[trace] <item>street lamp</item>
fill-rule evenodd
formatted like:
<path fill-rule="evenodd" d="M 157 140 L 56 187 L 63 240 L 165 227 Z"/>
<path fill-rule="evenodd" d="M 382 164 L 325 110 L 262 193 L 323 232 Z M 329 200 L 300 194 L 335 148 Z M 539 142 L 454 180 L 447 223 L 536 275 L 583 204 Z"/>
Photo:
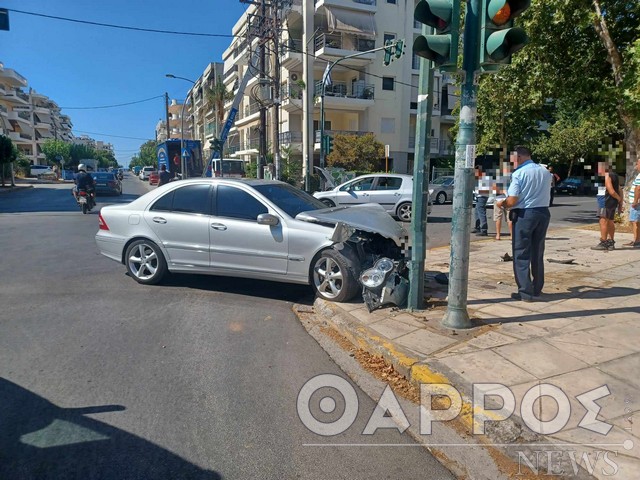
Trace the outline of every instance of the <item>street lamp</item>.
<path fill-rule="evenodd" d="M 186 164 L 184 144 L 184 109 L 187 101 L 186 97 L 181 109 L 181 142 L 180 147 L 181 163 L 182 179 L 186 178 Z M 187 81 L 191 83 L 195 86 L 196 82 L 187 78 L 170 74 L 165 74 L 166 78 L 179 79 Z M 192 96 L 192 106 L 193 104 L 193 93 Z M 194 124 L 196 123 L 194 118 Z"/>

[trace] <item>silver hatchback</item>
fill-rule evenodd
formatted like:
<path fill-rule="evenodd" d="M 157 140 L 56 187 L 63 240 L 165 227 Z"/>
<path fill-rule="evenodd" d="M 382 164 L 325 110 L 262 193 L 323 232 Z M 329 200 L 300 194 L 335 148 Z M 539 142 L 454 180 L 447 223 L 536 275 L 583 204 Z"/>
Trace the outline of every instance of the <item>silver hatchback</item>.
<path fill-rule="evenodd" d="M 402 221 L 407 222 L 411 221 L 413 177 L 409 175 L 383 173 L 385 174 L 372 174 L 360 176 L 342 184 L 329 191 L 313 193 L 316 197 L 328 206 L 349 205 L 372 203 L 376 203 L 380 205 L 391 215 L 395 216 Z"/>
<path fill-rule="evenodd" d="M 103 207 L 100 213 L 96 243 L 102 254 L 125 265 L 130 276 L 141 284 L 155 284 L 161 281 L 166 272 L 185 272 L 251 278 L 312 285 L 318 295 L 328 300 L 344 301 L 353 297 L 361 288 L 357 280 L 361 271 L 371 266 L 382 256 L 395 259 L 402 259 L 402 242 L 406 232 L 380 206 L 374 205 L 329 208 L 306 193 L 282 182 L 223 178 L 201 178 L 174 182 L 161 186 L 128 204 Z"/>

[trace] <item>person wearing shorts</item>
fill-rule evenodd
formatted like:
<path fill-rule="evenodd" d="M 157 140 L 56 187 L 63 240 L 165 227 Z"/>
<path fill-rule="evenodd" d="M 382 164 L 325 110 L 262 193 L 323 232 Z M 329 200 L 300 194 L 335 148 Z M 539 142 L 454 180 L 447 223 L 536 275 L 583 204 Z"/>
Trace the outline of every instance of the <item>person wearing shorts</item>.
<path fill-rule="evenodd" d="M 598 195 L 598 212 L 600 227 L 601 238 L 599 244 L 593 247 L 592 250 L 602 250 L 607 251 L 615 249 L 615 242 L 614 238 L 615 230 L 615 225 L 614 221 L 616 212 L 622 213 L 622 192 L 620 188 L 620 183 L 618 175 L 612 171 L 612 167 L 606 162 L 598 162 L 598 174 L 605 177 L 604 195 Z"/>
<path fill-rule="evenodd" d="M 629 220 L 632 226 L 633 235 L 634 237 L 632 241 L 626 244 L 626 246 L 630 246 L 634 248 L 640 248 L 640 158 L 637 159 L 636 170 L 638 172 L 634 180 L 629 193 L 630 210 L 629 215 Z"/>

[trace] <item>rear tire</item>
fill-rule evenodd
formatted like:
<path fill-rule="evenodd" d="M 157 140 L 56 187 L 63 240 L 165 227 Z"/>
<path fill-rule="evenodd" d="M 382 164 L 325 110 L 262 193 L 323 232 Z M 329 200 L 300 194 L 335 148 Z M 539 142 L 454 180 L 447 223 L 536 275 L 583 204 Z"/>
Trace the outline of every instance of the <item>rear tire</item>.
<path fill-rule="evenodd" d="M 397 207 L 396 214 L 400 221 L 407 222 L 411 222 L 412 209 L 412 205 L 409 201 L 401 204 Z"/>
<path fill-rule="evenodd" d="M 161 250 L 154 242 L 144 239 L 133 241 L 126 250 L 125 259 L 125 265 L 130 276 L 139 283 L 147 285 L 151 285 L 159 283 L 165 275 L 167 271 L 167 265 Z"/>
<path fill-rule="evenodd" d="M 312 264 L 312 270 L 310 274 L 310 282 L 316 294 L 321 298 L 329 301 L 338 302 L 344 302 L 349 300 L 354 297 L 359 290 L 359 284 L 352 272 L 345 257 L 335 250 L 329 249 L 322 251 L 314 260 Z"/>
<path fill-rule="evenodd" d="M 439 192 L 436 197 L 435 202 L 437 205 L 441 205 L 445 203 L 447 199 L 447 196 L 445 192 Z"/>
<path fill-rule="evenodd" d="M 88 205 L 87 203 L 83 203 L 82 206 L 82 212 L 83 214 L 87 214 L 88 210 Z"/>

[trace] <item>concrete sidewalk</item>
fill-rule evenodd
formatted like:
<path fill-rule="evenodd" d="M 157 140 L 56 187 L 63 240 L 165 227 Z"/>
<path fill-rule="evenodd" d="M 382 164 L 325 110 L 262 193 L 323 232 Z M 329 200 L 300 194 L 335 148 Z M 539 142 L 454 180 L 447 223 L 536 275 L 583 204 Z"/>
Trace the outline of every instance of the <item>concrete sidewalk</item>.
<path fill-rule="evenodd" d="M 516 291 L 511 262 L 502 262 L 500 256 L 511 252 L 510 240 L 489 240 L 471 243 L 469 294 L 469 312 L 476 328 L 459 332 L 446 329 L 440 323 L 446 308 L 447 287 L 435 283 L 434 276 L 449 269 L 449 247 L 428 251 L 425 295 L 430 297 L 426 311 L 413 313 L 387 308 L 369 313 L 361 302 L 338 304 L 316 300 L 314 311 L 358 347 L 383 356 L 413 383 L 451 383 L 462 393 L 469 431 L 474 421 L 472 413 L 473 383 L 497 383 L 508 386 L 516 398 L 515 414 L 507 422 L 493 422 L 488 436 L 491 443 L 511 443 L 536 438 L 536 442 L 553 443 L 563 450 L 574 450 L 579 461 L 583 453 L 588 454 L 594 468 L 584 468 L 597 478 L 606 478 L 613 470 L 597 452 L 609 451 L 619 470 L 613 478 L 640 479 L 640 427 L 635 426 L 631 417 L 637 416 L 640 409 L 640 250 L 621 246 L 632 239 L 630 234 L 617 235 L 617 251 L 603 252 L 590 250 L 599 240 L 599 232 L 572 228 L 550 231 L 546 243 L 546 283 L 541 301 L 529 303 L 512 300 L 510 294 Z M 541 384 L 550 384 L 561 389 L 569 400 L 571 411 L 567 424 L 559 432 L 545 436 L 537 434 L 525 424 L 520 413 L 521 401 L 530 389 L 540 397 L 532 407 L 541 422 L 555 418 L 559 409 L 554 398 L 542 395 Z M 594 424 L 594 419 L 578 426 L 587 411 L 575 396 L 606 385 L 611 393 L 596 402 L 602 407 L 597 418 L 613 426 L 605 436 L 583 427 Z M 553 263 L 548 260 L 573 260 L 573 264 Z"/>

